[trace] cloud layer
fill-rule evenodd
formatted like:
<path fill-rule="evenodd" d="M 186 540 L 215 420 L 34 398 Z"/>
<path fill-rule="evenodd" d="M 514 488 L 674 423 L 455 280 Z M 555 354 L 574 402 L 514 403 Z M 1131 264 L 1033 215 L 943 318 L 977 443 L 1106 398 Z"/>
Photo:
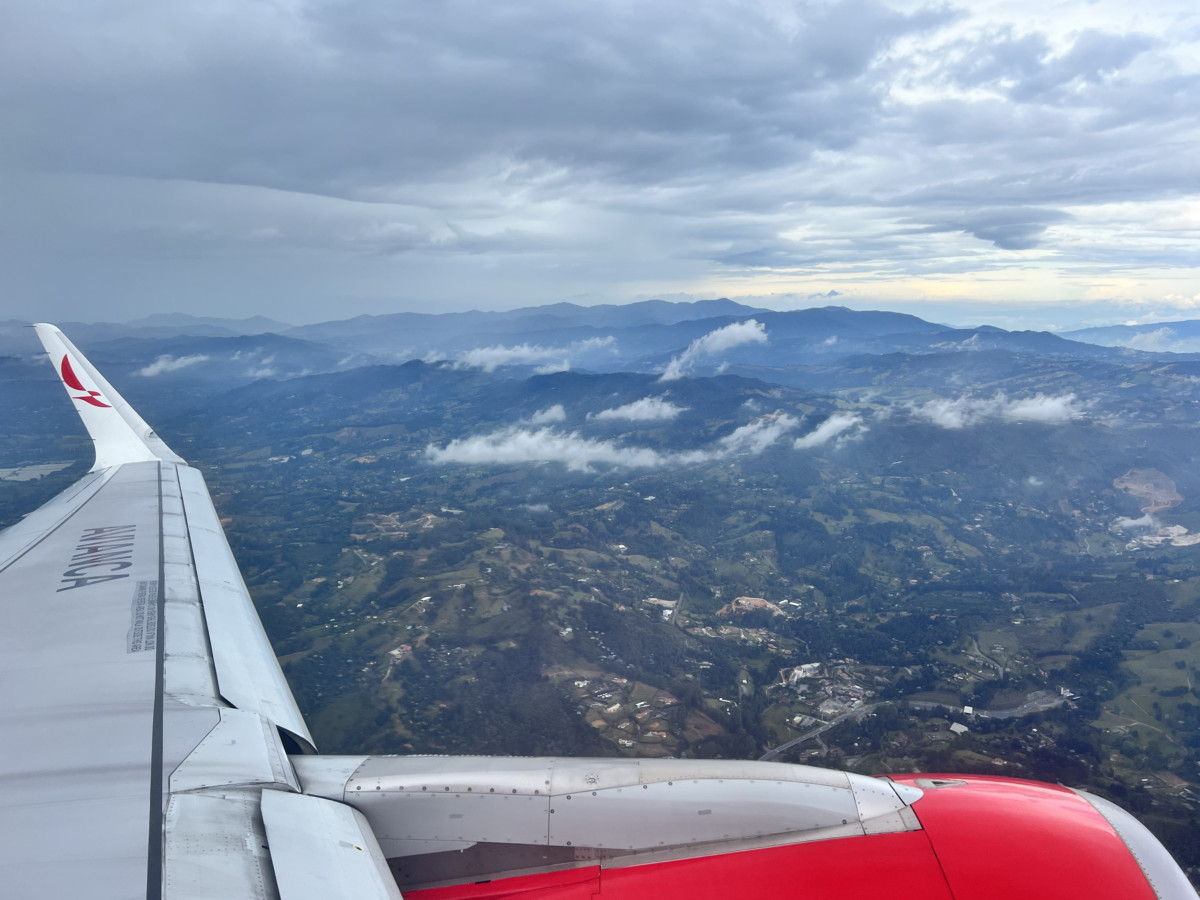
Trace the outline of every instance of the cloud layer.
<path fill-rule="evenodd" d="M 1171 303 L 1200 294 L 1197 251 L 1200 12 L 1193 3 L 924 3 L 920 0 L 717 0 L 698 9 L 692 2 L 550 4 L 330 2 L 235 4 L 138 0 L 67 7 L 43 0 L 9 0 L 0 41 L 0 182 L 8 201 L 0 211 L 0 290 L 29 311 L 69 318 L 126 317 L 172 305 L 236 316 L 252 308 L 294 322 L 406 308 L 468 308 L 685 291 L 701 295 L 804 296 L 838 290 L 848 302 L 992 299 Z"/>
<path fill-rule="evenodd" d="M 456 463 L 473 464 L 559 463 L 574 471 L 590 471 L 597 467 L 650 468 L 700 464 L 763 453 L 802 426 L 801 419 L 781 411 L 756 417 L 705 447 L 684 451 L 666 451 L 624 444 L 619 440 L 591 438 L 576 431 L 564 431 L 551 427 L 569 418 L 562 405 L 557 404 L 533 415 L 522 423 L 486 434 L 453 440 L 444 446 L 429 444 L 424 451 L 425 460 L 437 464 Z M 1012 399 L 1000 391 L 990 398 L 964 397 L 936 400 L 907 409 L 913 417 L 949 429 L 961 429 L 987 421 L 1063 423 L 1083 416 L 1084 407 L 1073 394 L 1053 395 L 1038 394 Z M 871 425 L 861 412 L 837 411 L 789 444 L 793 451 L 810 451 L 830 444 L 837 448 L 863 437 Z M 587 417 L 592 421 L 672 421 L 681 410 L 659 397 L 649 397 Z M 875 413 L 875 420 L 888 418 L 893 412 L 889 407 Z M 1029 484 L 1034 487 L 1041 482 L 1031 478 Z"/>

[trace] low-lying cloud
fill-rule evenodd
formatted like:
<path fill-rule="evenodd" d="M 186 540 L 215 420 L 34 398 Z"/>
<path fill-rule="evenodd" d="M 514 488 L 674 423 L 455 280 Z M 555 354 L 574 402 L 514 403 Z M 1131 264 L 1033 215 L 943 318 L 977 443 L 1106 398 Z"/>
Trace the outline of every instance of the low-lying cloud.
<path fill-rule="evenodd" d="M 1065 422 L 1083 415 L 1083 407 L 1074 393 L 1059 395 L 1036 394 L 1030 397 L 1010 399 L 1001 391 L 990 398 L 962 397 L 938 399 L 911 408 L 913 416 L 947 429 L 959 429 L 995 419 L 1038 422 L 1051 424 Z"/>
<path fill-rule="evenodd" d="M 798 438 L 793 443 L 793 449 L 797 450 L 814 448 L 837 438 L 847 439 L 866 430 L 861 416 L 853 413 L 838 412 L 832 415 L 809 433 Z"/>
<path fill-rule="evenodd" d="M 547 408 L 539 411 L 530 416 L 528 420 L 528 424 L 538 425 L 542 425 L 565 421 L 567 417 L 565 410 L 562 404 L 555 404 Z"/>
<path fill-rule="evenodd" d="M 740 427 L 728 435 L 720 439 L 719 443 L 724 455 L 747 453 L 754 455 L 761 453 L 786 433 L 799 425 L 799 420 L 787 414 L 776 414 L 772 416 L 767 416 Z"/>
<path fill-rule="evenodd" d="M 646 397 L 621 406 L 600 411 L 588 417 L 598 420 L 653 421 L 665 421 L 674 419 L 688 408 L 678 406 L 663 397 Z"/>
<path fill-rule="evenodd" d="M 454 440 L 442 449 L 429 444 L 425 451 L 426 458 L 434 463 L 498 464 L 559 462 L 572 471 L 587 472 L 597 465 L 634 468 L 654 468 L 664 464 L 666 457 L 651 448 L 620 447 L 613 442 L 582 437 L 577 433 L 562 433 L 551 428 L 529 429 L 509 428 L 489 434 Z"/>
<path fill-rule="evenodd" d="M 681 354 L 670 361 L 659 379 L 665 381 L 677 380 L 689 372 L 700 358 L 717 354 L 734 347 L 748 343 L 766 343 L 768 339 L 765 327 L 754 318 L 740 322 L 733 323 L 708 333 L 693 341 Z"/>
<path fill-rule="evenodd" d="M 758 455 L 799 424 L 797 419 L 787 414 L 778 413 L 741 426 L 706 449 L 675 452 L 665 452 L 643 447 L 621 446 L 616 441 L 587 438 L 576 432 L 562 432 L 549 427 L 535 429 L 510 427 L 488 434 L 453 440 L 443 448 L 430 444 L 425 449 L 425 458 L 432 463 L 488 464 L 559 463 L 571 471 L 588 472 L 599 466 L 623 468 L 653 468 L 706 463 L 738 455 Z"/>
<path fill-rule="evenodd" d="M 548 348 L 526 343 L 510 347 L 501 345 L 476 348 L 462 352 L 456 360 L 456 368 L 480 368 L 489 373 L 504 365 L 545 363 L 551 360 L 560 360 L 564 352 L 562 348 Z"/>
<path fill-rule="evenodd" d="M 1200 352 L 1200 340 L 1193 338 L 1182 337 L 1170 327 L 1165 326 L 1152 331 L 1139 333 L 1113 342 L 1115 346 L 1125 347 L 1130 349 L 1154 352 L 1191 353 Z"/>
<path fill-rule="evenodd" d="M 173 357 L 169 355 L 161 355 L 152 363 L 138 370 L 137 374 L 144 377 L 154 377 L 164 373 L 177 371 L 202 362 L 208 361 L 210 357 L 202 354 L 197 354 L 180 357 Z"/>
<path fill-rule="evenodd" d="M 615 337 L 606 336 L 574 342 L 567 347 L 547 347 L 526 343 L 514 346 L 499 345 L 475 348 L 461 352 L 454 363 L 457 368 L 480 368 L 489 374 L 502 365 L 540 365 L 538 375 L 570 370 L 573 358 L 591 353 L 616 351 Z"/>
<path fill-rule="evenodd" d="M 1158 527 L 1158 521 L 1150 514 L 1148 513 L 1138 518 L 1121 517 L 1115 520 L 1113 524 L 1116 528 L 1126 531 L 1141 529 L 1154 529 Z"/>

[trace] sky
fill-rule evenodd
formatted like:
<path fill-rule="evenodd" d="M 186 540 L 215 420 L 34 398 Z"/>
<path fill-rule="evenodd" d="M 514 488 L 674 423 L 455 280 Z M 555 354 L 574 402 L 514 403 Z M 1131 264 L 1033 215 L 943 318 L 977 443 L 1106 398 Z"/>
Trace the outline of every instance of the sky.
<path fill-rule="evenodd" d="M 943 323 L 1053 328 L 1200 317 L 1200 8 L 1193 2 L 974 0 L 970 3 L 591 0 L 587 2 L 191 0 L 7 0 L 0 16 L 0 315 L 26 319 L 127 321 L 158 312 L 270 317 L 295 324 L 390 312 L 501 309 L 563 301 L 585 304 L 728 297 L 775 310 L 828 304 L 901 310 Z"/>

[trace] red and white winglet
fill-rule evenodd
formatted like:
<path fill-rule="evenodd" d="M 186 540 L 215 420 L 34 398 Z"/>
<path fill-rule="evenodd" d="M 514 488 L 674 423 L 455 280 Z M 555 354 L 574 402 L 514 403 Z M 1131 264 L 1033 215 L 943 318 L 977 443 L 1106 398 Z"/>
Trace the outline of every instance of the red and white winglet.
<path fill-rule="evenodd" d="M 176 455 L 88 361 L 55 325 L 40 323 L 34 326 L 47 352 L 53 361 L 82 421 L 94 442 L 96 457 L 92 472 L 125 463 L 158 460 L 183 464 L 183 459 Z"/>

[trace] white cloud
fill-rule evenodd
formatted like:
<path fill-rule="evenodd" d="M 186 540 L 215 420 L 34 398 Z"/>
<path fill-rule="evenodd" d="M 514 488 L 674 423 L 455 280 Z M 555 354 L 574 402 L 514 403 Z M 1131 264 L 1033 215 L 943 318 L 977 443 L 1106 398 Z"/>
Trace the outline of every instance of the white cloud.
<path fill-rule="evenodd" d="M 959 429 L 992 419 L 1054 423 L 1064 422 L 1081 416 L 1083 408 L 1073 393 L 1049 396 L 1039 393 L 1030 397 L 1010 399 L 1001 391 L 989 398 L 964 396 L 938 399 L 913 407 L 911 411 L 915 417 L 948 429 Z"/>
<path fill-rule="evenodd" d="M 585 352 L 608 351 L 612 353 L 617 353 L 617 345 L 616 338 L 611 335 L 606 336 L 591 338 L 576 342 L 571 346 L 580 352 Z"/>
<path fill-rule="evenodd" d="M 766 343 L 768 338 L 765 326 L 753 319 L 733 323 L 708 333 L 692 342 L 681 354 L 670 361 L 661 376 L 662 381 L 677 380 L 685 375 L 701 357 L 714 355 L 737 346 L 748 343 Z"/>
<path fill-rule="evenodd" d="M 587 472 L 598 466 L 625 468 L 653 468 L 706 463 L 741 454 L 757 455 L 765 450 L 787 431 L 795 427 L 799 421 L 786 414 L 775 414 L 740 427 L 708 449 L 678 452 L 661 452 L 650 448 L 621 446 L 613 441 L 586 438 L 574 432 L 566 433 L 550 428 L 530 429 L 510 427 L 488 434 L 453 440 L 443 448 L 430 444 L 425 448 L 425 458 L 435 464 L 457 463 L 476 464 L 560 463 L 572 471 Z"/>
<path fill-rule="evenodd" d="M 598 420 L 659 421 L 672 420 L 688 408 L 678 406 L 661 397 L 646 397 L 615 408 L 605 409 L 588 417 Z"/>
<path fill-rule="evenodd" d="M 428 445 L 424 456 L 433 463 L 496 464 L 559 462 L 572 471 L 587 472 L 597 465 L 634 468 L 654 468 L 664 464 L 667 458 L 653 449 L 621 447 L 610 441 L 600 441 L 582 437 L 576 433 L 562 433 L 549 428 L 530 430 L 510 428 L 488 434 L 451 441 L 444 449 Z"/>
<path fill-rule="evenodd" d="M 799 450 L 820 446 L 840 436 L 850 437 L 846 433 L 852 429 L 865 430 L 861 416 L 853 413 L 838 412 L 833 414 L 811 432 L 796 439 L 793 444 L 793 448 Z"/>
<path fill-rule="evenodd" d="M 616 339 L 612 336 L 603 336 L 575 342 L 566 347 L 546 347 L 525 343 L 511 347 L 502 345 L 475 348 L 461 352 L 454 363 L 457 368 L 480 368 L 489 373 L 503 365 L 531 365 L 542 363 L 536 370 L 536 374 L 551 374 L 572 369 L 572 357 L 590 354 L 616 352 Z"/>
<path fill-rule="evenodd" d="M 1050 423 L 1064 422 L 1082 416 L 1082 409 L 1076 400 L 1076 396 L 1072 393 L 1061 395 L 1049 396 L 1039 393 L 1031 397 L 1008 401 L 1001 413 L 1002 418 L 1020 421 L 1032 421 Z"/>
<path fill-rule="evenodd" d="M 719 441 L 723 454 L 749 453 L 755 455 L 762 452 L 786 433 L 799 425 L 799 420 L 787 414 L 778 413 L 772 416 L 767 416 L 740 427 Z"/>
<path fill-rule="evenodd" d="M 1157 521 L 1152 515 L 1148 513 L 1138 518 L 1121 517 L 1114 521 L 1113 525 L 1118 528 L 1125 531 L 1140 529 L 1151 529 L 1159 527 Z"/>
<path fill-rule="evenodd" d="M 173 357 L 169 355 L 161 355 L 152 363 L 138 370 L 137 374 L 146 377 L 153 377 L 168 372 L 173 372 L 208 360 L 209 356 L 200 354 L 180 357 Z"/>
<path fill-rule="evenodd" d="M 557 422 L 562 422 L 566 420 L 566 413 L 562 404 L 556 404 L 539 411 L 530 416 L 528 420 L 529 424 L 540 425 L 549 424 Z"/>
<path fill-rule="evenodd" d="M 547 348 L 526 343 L 511 347 L 500 345 L 476 348 L 462 352 L 456 361 L 456 367 L 465 368 L 480 368 L 489 373 L 504 365 L 541 363 L 561 357 L 564 351 L 560 348 Z"/>
<path fill-rule="evenodd" d="M 1173 328 L 1165 325 L 1156 329 L 1103 340 L 1103 345 L 1120 347 L 1149 352 L 1194 353 L 1200 351 L 1200 340 L 1179 335 Z"/>

